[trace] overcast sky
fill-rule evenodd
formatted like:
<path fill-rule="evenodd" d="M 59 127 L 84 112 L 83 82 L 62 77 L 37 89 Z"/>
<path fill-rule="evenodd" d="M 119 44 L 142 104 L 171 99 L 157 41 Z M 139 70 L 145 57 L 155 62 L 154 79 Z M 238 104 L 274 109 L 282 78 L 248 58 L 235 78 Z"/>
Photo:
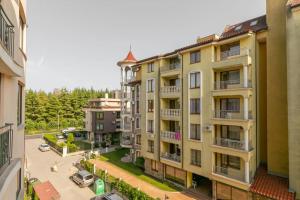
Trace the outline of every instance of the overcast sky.
<path fill-rule="evenodd" d="M 114 89 L 119 87 L 119 77 L 120 73 L 116 63 L 125 57 L 131 44 L 134 55 L 139 59 L 171 51 L 177 48 L 194 43 L 197 37 L 215 33 L 220 34 L 227 24 L 233 24 L 265 14 L 265 0 L 142 0 L 28 0 L 28 16 L 29 22 L 27 44 L 28 53 L 27 74 L 27 88 L 40 89 L 51 91 L 55 88 L 67 87 L 69 89 L 76 87 L 83 87 L 99 89 L 109 88 Z"/>

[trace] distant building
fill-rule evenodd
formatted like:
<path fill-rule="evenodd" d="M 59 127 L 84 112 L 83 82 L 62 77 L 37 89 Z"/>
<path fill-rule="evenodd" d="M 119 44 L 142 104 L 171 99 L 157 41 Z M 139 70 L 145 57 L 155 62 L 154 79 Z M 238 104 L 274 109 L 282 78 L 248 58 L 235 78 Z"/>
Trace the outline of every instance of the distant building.
<path fill-rule="evenodd" d="M 96 146 L 102 145 L 103 146 L 109 146 L 120 142 L 120 120 L 121 122 L 120 115 L 120 99 L 108 98 L 108 94 L 106 94 L 105 98 L 102 98 L 89 100 L 88 105 L 84 107 L 85 117 L 85 129 L 88 133 L 88 139 L 94 142 Z"/>
<path fill-rule="evenodd" d="M 0 200 L 20 200 L 24 198 L 24 156 L 24 147 L 25 105 L 24 96 L 25 81 L 26 49 L 26 29 L 27 24 L 26 7 L 26 0 L 20 0 L 16 1 L 10 0 L 0 0 L 0 20 L 1 24 L 0 29 Z"/>

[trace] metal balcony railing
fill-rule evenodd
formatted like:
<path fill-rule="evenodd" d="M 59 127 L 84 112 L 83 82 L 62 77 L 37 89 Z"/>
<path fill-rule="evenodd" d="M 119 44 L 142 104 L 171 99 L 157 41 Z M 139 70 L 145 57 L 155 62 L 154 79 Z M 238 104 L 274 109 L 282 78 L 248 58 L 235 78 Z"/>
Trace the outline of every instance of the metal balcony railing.
<path fill-rule="evenodd" d="M 238 46 L 236 46 L 236 47 L 226 51 L 222 51 L 220 54 L 220 57 L 221 61 L 228 59 L 231 57 L 236 56 L 250 55 L 250 49 L 246 48 L 241 48 Z"/>
<path fill-rule="evenodd" d="M 246 88 L 252 88 L 252 81 L 248 80 L 248 82 L 247 86 L 243 85 L 245 84 L 239 81 L 241 80 L 230 80 L 226 81 L 216 81 L 214 84 L 214 89 L 217 90 L 233 89 Z"/>
<path fill-rule="evenodd" d="M 245 150 L 245 142 L 243 141 L 235 140 L 224 138 L 216 138 L 215 140 L 215 144 L 219 146 L 232 148 L 235 149 L 241 150 Z"/>
<path fill-rule="evenodd" d="M 245 182 L 245 176 L 244 172 L 239 170 L 227 167 L 214 166 L 214 173 L 230 178 L 244 182 Z"/>
<path fill-rule="evenodd" d="M 11 57 L 15 56 L 14 55 L 14 27 L 5 13 L 2 7 L 0 7 L 0 40 L 2 43 L 4 47 L 4 48 Z"/>
<path fill-rule="evenodd" d="M 181 162 L 181 156 L 176 154 L 171 154 L 167 152 L 162 152 L 161 155 L 162 158 L 177 162 Z"/>
<path fill-rule="evenodd" d="M 180 91 L 180 86 L 164 86 L 163 88 L 162 86 L 160 90 L 161 94 L 170 94 L 179 93 Z"/>
<path fill-rule="evenodd" d="M 166 117 L 179 117 L 181 114 L 181 110 L 179 109 L 162 109 L 161 112 L 161 116 Z"/>
<path fill-rule="evenodd" d="M 169 139 L 179 141 L 181 141 L 181 133 L 179 132 L 165 131 L 161 131 L 161 138 Z"/>
<path fill-rule="evenodd" d="M 13 145 L 13 135 L 12 124 L 6 124 L 5 126 L 1 127 L 0 128 L 0 174 L 5 167 L 9 165 L 12 157 Z"/>
<path fill-rule="evenodd" d="M 245 119 L 244 112 L 241 110 L 220 110 L 218 111 L 213 111 L 213 118 L 228 119 L 239 119 L 243 120 Z M 252 119 L 252 114 L 250 110 L 248 113 L 248 119 Z"/>

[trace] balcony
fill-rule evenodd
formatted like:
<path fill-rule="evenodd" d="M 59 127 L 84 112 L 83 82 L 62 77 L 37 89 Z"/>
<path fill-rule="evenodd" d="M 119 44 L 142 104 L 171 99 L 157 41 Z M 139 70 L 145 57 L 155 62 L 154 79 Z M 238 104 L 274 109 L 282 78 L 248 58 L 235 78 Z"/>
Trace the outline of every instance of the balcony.
<path fill-rule="evenodd" d="M 247 113 L 246 113 L 241 110 L 221 110 L 217 111 L 213 111 L 213 118 L 219 119 L 234 120 L 245 120 L 252 119 L 252 113 L 250 111 Z"/>
<path fill-rule="evenodd" d="M 132 148 L 132 141 L 129 139 L 122 139 L 120 145 L 122 146 L 120 147 L 128 148 Z"/>
<path fill-rule="evenodd" d="M 175 75 L 181 72 L 181 62 L 177 62 L 179 63 L 169 64 L 161 67 L 160 70 L 161 76 L 164 76 Z"/>
<path fill-rule="evenodd" d="M 179 109 L 162 109 L 161 112 L 161 117 L 167 120 L 180 120 L 181 112 L 181 110 Z"/>
<path fill-rule="evenodd" d="M 217 69 L 218 68 L 226 68 L 231 67 L 229 68 L 240 66 L 246 66 L 252 63 L 252 61 L 250 55 L 251 54 L 250 49 L 246 48 L 238 49 L 240 48 L 236 48 L 226 51 L 220 52 L 220 58 L 214 62 L 213 67 L 213 68 Z"/>
<path fill-rule="evenodd" d="M 161 131 L 160 138 L 161 136 L 161 139 L 166 141 L 167 142 L 172 142 L 176 143 L 181 141 L 181 133 L 179 132 L 165 131 Z"/>
<path fill-rule="evenodd" d="M 8 54 L 12 57 L 14 56 L 14 27 L 6 15 L 1 6 L 0 9 L 0 24 L 1 22 L 0 31 L 0 40 L 2 44 L 2 45 Z"/>
<path fill-rule="evenodd" d="M 1 127 L 0 128 L 0 173 L 10 164 L 12 156 L 13 135 L 12 124 L 6 124 L 5 126 Z"/>
<path fill-rule="evenodd" d="M 222 90 L 235 89 L 252 88 L 252 83 L 249 79 L 246 85 L 245 84 L 240 82 L 240 80 L 229 80 L 227 81 L 216 81 L 214 84 L 214 90 Z"/>
<path fill-rule="evenodd" d="M 160 91 L 161 97 L 179 97 L 181 89 L 180 86 L 163 86 L 165 87 L 161 87 Z"/>
<path fill-rule="evenodd" d="M 237 180 L 243 182 L 245 182 L 245 175 L 243 171 L 235 169 L 228 167 L 214 166 L 214 173 L 219 175 L 224 176 L 228 178 Z"/>
<path fill-rule="evenodd" d="M 161 158 L 166 159 L 172 161 L 173 161 L 180 163 L 181 161 L 181 156 L 174 153 L 175 154 L 171 154 L 167 152 L 162 152 L 161 154 Z"/>
<path fill-rule="evenodd" d="M 215 145 L 225 147 L 231 148 L 239 150 L 246 150 L 245 146 L 245 142 L 243 141 L 235 140 L 224 138 L 216 138 L 215 141 Z"/>

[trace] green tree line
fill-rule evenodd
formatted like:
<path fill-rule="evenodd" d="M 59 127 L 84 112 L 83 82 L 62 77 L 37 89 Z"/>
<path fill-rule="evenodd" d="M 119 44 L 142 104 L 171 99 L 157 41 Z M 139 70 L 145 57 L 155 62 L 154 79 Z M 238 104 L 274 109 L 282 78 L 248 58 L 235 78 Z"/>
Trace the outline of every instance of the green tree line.
<path fill-rule="evenodd" d="M 56 89 L 51 92 L 46 92 L 41 90 L 37 91 L 30 89 L 26 91 L 25 104 L 25 128 L 27 133 L 32 131 L 41 130 L 52 130 L 58 128 L 58 120 L 60 128 L 73 127 L 82 128 L 83 124 L 84 113 L 82 109 L 87 103 L 89 99 L 98 98 L 104 97 L 107 92 L 111 98 L 112 92 L 108 90 L 98 90 L 81 88 L 77 88 L 72 90 L 68 90 L 65 88 L 60 89 Z"/>

